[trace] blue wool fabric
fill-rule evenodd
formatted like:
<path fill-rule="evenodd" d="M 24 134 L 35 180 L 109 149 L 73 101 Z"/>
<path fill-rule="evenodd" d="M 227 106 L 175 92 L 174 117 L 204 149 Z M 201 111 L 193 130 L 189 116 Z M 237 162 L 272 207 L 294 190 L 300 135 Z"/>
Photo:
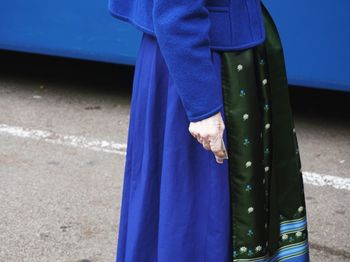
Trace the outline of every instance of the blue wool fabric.
<path fill-rule="evenodd" d="M 219 87 L 219 80 L 215 73 L 211 52 L 212 49 L 237 50 L 254 46 L 264 41 L 265 37 L 261 8 L 259 0 L 213 0 L 209 1 L 201 0 L 121 0 L 110 0 L 108 9 L 113 16 L 133 24 L 139 29 L 156 37 L 162 54 L 169 71 L 170 76 L 173 80 L 186 112 L 187 118 L 191 121 L 198 121 L 214 115 L 222 109 L 221 97 L 217 91 Z"/>
<path fill-rule="evenodd" d="M 221 164 L 216 163 L 214 155 L 211 151 L 207 151 L 188 131 L 189 122 L 176 88 L 168 70 L 156 39 L 150 35 L 144 34 L 135 67 L 132 95 L 126 159 L 117 249 L 117 262 L 222 262 L 231 261 L 231 243 L 229 175 L 227 160 Z M 220 81 L 221 67 L 219 54 L 213 51 L 213 61 L 215 73 Z M 221 97 L 221 87 L 214 91 Z M 226 131 L 225 130 L 223 140 L 227 144 Z M 220 111 L 224 118 L 224 110 Z"/>

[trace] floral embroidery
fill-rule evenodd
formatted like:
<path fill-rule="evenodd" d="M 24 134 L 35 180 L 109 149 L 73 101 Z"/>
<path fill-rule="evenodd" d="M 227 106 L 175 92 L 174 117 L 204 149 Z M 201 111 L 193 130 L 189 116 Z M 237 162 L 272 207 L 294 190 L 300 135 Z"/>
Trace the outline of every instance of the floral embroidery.
<path fill-rule="evenodd" d="M 243 116 L 243 120 L 247 120 L 249 117 L 249 115 L 248 114 L 244 114 Z"/>
<path fill-rule="evenodd" d="M 302 232 L 298 231 L 295 233 L 296 237 L 301 237 L 302 236 Z"/>
<path fill-rule="evenodd" d="M 264 152 L 265 154 L 269 154 L 270 153 L 270 149 L 268 148 L 266 148 Z"/>
<path fill-rule="evenodd" d="M 264 170 L 266 171 L 264 172 L 268 172 L 269 170 L 269 166 L 266 166 Z"/>
<path fill-rule="evenodd" d="M 263 79 L 262 82 L 263 85 L 266 85 L 267 83 L 267 79 Z"/>
<path fill-rule="evenodd" d="M 248 213 L 252 213 L 254 210 L 254 208 L 253 207 L 249 207 L 248 209 Z"/>
<path fill-rule="evenodd" d="M 247 161 L 245 165 L 246 165 L 246 168 L 250 167 L 252 164 L 252 162 L 251 161 Z"/>
<path fill-rule="evenodd" d="M 287 240 L 288 239 L 288 235 L 287 234 L 283 234 L 282 236 L 282 240 Z"/>
<path fill-rule="evenodd" d="M 270 128 L 270 124 L 268 123 L 265 125 L 265 129 L 269 129 Z"/>
<path fill-rule="evenodd" d="M 239 64 L 237 67 L 237 70 L 240 71 L 243 69 L 243 65 Z"/>
<path fill-rule="evenodd" d="M 247 255 L 250 256 L 251 256 L 255 253 L 251 250 L 248 250 L 248 251 Z"/>
<path fill-rule="evenodd" d="M 243 144 L 246 146 L 250 144 L 250 142 L 248 138 L 246 138 L 243 140 Z"/>
<path fill-rule="evenodd" d="M 248 236 L 253 236 L 254 232 L 253 234 L 253 230 L 249 229 L 247 233 Z"/>
<path fill-rule="evenodd" d="M 262 249 L 262 247 L 260 245 L 255 248 L 256 252 L 260 252 Z"/>
<path fill-rule="evenodd" d="M 244 253 L 247 251 L 247 248 L 243 246 L 243 247 L 240 248 L 240 250 L 243 254 Z"/>
<path fill-rule="evenodd" d="M 237 251 L 233 251 L 233 256 L 236 257 L 237 257 Z"/>
<path fill-rule="evenodd" d="M 301 206 L 298 208 L 298 212 L 302 212 L 304 210 L 303 206 Z"/>
<path fill-rule="evenodd" d="M 245 191 L 249 191 L 248 192 L 252 190 L 252 186 L 250 185 L 246 185 Z"/>
<path fill-rule="evenodd" d="M 264 105 L 264 110 L 267 111 L 269 110 L 269 105 L 267 104 Z"/>
<path fill-rule="evenodd" d="M 243 90 L 245 89 L 240 89 L 240 96 L 242 97 L 246 95 L 245 91 Z"/>
<path fill-rule="evenodd" d="M 265 63 L 265 62 L 262 58 L 259 62 L 260 65 L 264 65 Z"/>

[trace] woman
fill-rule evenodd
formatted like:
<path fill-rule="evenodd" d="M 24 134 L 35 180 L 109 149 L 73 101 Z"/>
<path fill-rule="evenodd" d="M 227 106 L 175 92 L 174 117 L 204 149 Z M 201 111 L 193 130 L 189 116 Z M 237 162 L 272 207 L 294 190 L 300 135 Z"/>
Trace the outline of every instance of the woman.
<path fill-rule="evenodd" d="M 143 32 L 142 40 L 135 67 L 126 160 L 117 252 L 117 262 L 222 261 L 309 261 L 304 193 L 296 136 L 289 104 L 288 90 L 282 50 L 277 31 L 270 16 L 259 0 L 176 0 L 109 0 L 109 11 L 115 17 L 132 24 Z M 228 160 L 225 154 L 225 143 L 228 151 Z"/>

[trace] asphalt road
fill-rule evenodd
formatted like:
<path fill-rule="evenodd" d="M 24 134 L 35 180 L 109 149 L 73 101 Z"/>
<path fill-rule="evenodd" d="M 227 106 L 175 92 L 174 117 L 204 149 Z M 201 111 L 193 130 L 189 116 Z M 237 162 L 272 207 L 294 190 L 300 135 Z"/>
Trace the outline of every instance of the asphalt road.
<path fill-rule="evenodd" d="M 105 262 L 115 261 L 115 256 L 129 116 L 133 68 L 108 64 L 20 54 L 0 51 L 0 254 L 0 262 L 36 261 Z M 291 100 L 305 179 L 309 235 L 312 262 L 350 261 L 350 126 L 349 113 L 350 93 L 291 87 Z"/>

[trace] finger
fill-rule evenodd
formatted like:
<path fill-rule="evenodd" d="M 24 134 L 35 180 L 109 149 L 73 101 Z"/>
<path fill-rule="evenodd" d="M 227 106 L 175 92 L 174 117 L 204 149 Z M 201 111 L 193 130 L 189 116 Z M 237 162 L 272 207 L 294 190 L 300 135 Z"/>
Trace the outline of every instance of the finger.
<path fill-rule="evenodd" d="M 213 152 L 216 157 L 220 158 L 224 158 L 226 154 L 225 153 L 222 147 L 221 140 L 220 138 L 220 140 L 213 144 L 210 144 L 211 150 Z"/>
<path fill-rule="evenodd" d="M 217 144 L 222 135 L 221 133 L 218 133 L 215 137 L 210 139 L 212 143 L 216 144 L 216 142 Z"/>
<path fill-rule="evenodd" d="M 193 135 L 194 138 L 200 143 L 201 143 L 200 136 L 198 135 Z"/>
<path fill-rule="evenodd" d="M 224 158 L 225 154 L 224 151 L 220 150 L 221 151 L 214 152 L 214 155 L 219 158 Z"/>
<path fill-rule="evenodd" d="M 198 131 L 195 129 L 197 128 L 195 128 L 190 124 L 189 128 L 188 129 L 188 130 L 193 137 L 195 137 L 199 135 Z"/>
<path fill-rule="evenodd" d="M 198 142 L 202 144 L 203 143 L 203 139 L 199 134 L 197 135 L 196 136 L 197 141 L 198 139 Z"/>
<path fill-rule="evenodd" d="M 212 142 L 211 140 L 210 144 L 211 150 L 212 150 L 214 154 L 221 154 L 223 152 L 221 143 L 221 139 L 216 139 L 216 141 Z"/>
<path fill-rule="evenodd" d="M 223 158 L 226 159 L 228 159 L 228 154 L 225 144 L 225 142 L 222 137 L 221 142 L 222 148 L 221 148 L 224 154 Z"/>
<path fill-rule="evenodd" d="M 205 149 L 207 150 L 211 150 L 210 143 L 206 142 L 203 142 L 202 144 Z"/>
<path fill-rule="evenodd" d="M 194 131 L 189 133 L 195 138 L 199 138 L 199 133 L 198 133 Z"/>
<path fill-rule="evenodd" d="M 212 146 L 211 149 L 211 150 L 215 156 L 216 157 L 220 158 L 224 158 L 225 157 L 225 153 L 222 149 L 218 150 L 213 150 Z"/>
<path fill-rule="evenodd" d="M 222 164 L 223 162 L 223 158 L 217 157 L 215 155 L 216 161 L 216 162 Z"/>

